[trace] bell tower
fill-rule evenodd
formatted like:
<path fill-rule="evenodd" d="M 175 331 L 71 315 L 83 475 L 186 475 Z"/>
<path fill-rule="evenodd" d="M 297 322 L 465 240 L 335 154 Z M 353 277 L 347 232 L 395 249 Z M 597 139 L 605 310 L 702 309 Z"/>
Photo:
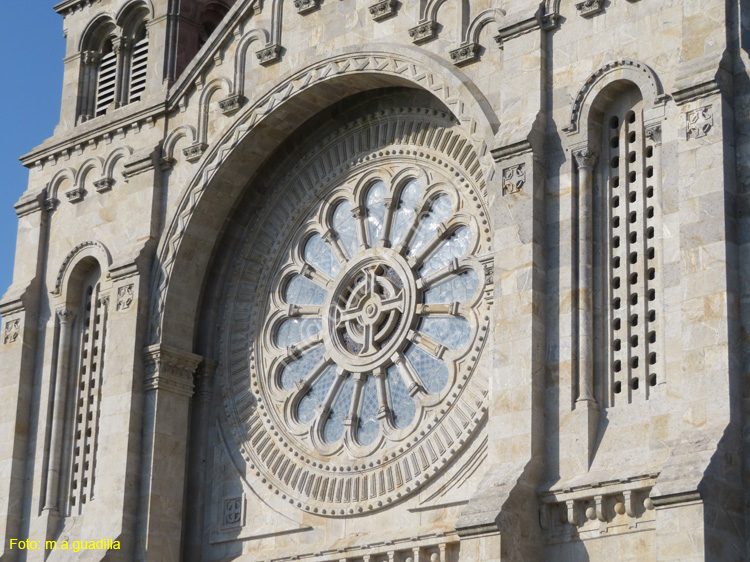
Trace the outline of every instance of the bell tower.
<path fill-rule="evenodd" d="M 66 50 L 61 118 L 57 133 L 88 123 L 91 128 L 113 118 L 139 113 L 156 104 L 163 103 L 170 86 L 187 66 L 234 3 L 234 0 L 67 0 L 55 6 L 55 10 L 63 16 Z"/>

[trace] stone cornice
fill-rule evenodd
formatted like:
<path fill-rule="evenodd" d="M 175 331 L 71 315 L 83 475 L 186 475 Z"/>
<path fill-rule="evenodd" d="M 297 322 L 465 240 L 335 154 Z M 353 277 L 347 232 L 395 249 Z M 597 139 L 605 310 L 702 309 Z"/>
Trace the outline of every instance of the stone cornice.
<path fill-rule="evenodd" d="M 100 0 L 65 0 L 59 3 L 54 6 L 54 10 L 61 15 L 65 16 L 69 13 L 82 8 L 87 7 Z"/>
<path fill-rule="evenodd" d="M 100 142 L 106 138 L 124 133 L 133 128 L 138 128 L 153 122 L 165 113 L 166 107 L 164 101 L 159 103 L 144 107 L 137 111 L 128 111 L 124 108 L 115 112 L 108 118 L 95 119 L 71 129 L 62 135 L 55 135 L 19 159 L 28 168 L 51 159 L 56 159 L 79 148 L 83 150 L 86 146 Z M 131 104 L 135 110 L 136 104 Z"/>
<path fill-rule="evenodd" d="M 145 348 L 144 352 L 145 370 L 144 391 L 162 390 L 190 398 L 193 394 L 194 385 L 193 374 L 202 360 L 201 356 L 164 345 L 158 344 Z"/>
<path fill-rule="evenodd" d="M 14 206 L 17 216 L 20 218 L 36 212 L 44 210 L 44 202 L 46 198 L 46 190 L 43 189 L 37 193 L 29 193 L 22 195 L 18 202 Z"/>

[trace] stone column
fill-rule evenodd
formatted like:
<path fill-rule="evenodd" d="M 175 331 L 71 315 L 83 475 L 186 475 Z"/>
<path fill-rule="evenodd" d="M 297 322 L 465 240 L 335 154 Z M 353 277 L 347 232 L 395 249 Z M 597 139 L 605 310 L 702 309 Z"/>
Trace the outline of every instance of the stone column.
<path fill-rule="evenodd" d="M 135 559 L 163 562 L 180 560 L 183 513 L 183 499 L 185 491 L 188 430 L 190 398 L 193 394 L 193 375 L 202 358 L 197 355 L 162 345 L 154 345 L 145 349 L 144 413 L 142 474 L 141 482 L 138 535 L 140 542 Z"/>
<path fill-rule="evenodd" d="M 57 316 L 59 321 L 58 360 L 55 371 L 55 382 L 51 438 L 49 448 L 49 461 L 47 471 L 46 494 L 43 509 L 59 513 L 60 482 L 63 447 L 67 392 L 70 374 L 72 324 L 76 314 L 70 308 L 62 308 L 57 310 Z"/>
<path fill-rule="evenodd" d="M 594 356 L 593 343 L 594 339 L 593 308 L 593 196 L 593 171 L 596 161 L 596 154 L 588 148 L 582 148 L 573 153 L 578 168 L 579 200 L 578 304 L 579 363 L 578 402 L 594 402 Z"/>

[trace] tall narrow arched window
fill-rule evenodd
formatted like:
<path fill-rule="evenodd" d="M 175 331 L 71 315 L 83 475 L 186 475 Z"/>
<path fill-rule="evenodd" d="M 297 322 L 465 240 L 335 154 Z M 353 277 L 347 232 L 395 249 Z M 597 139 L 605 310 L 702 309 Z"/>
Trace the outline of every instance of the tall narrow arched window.
<path fill-rule="evenodd" d="M 82 122 L 105 115 L 118 108 L 141 100 L 145 93 L 148 76 L 148 58 L 149 44 L 147 22 L 149 11 L 143 3 L 135 3 L 115 22 L 104 18 L 94 24 L 86 33 L 82 42 L 78 113 L 78 121 Z"/>
<path fill-rule="evenodd" d="M 72 383 L 71 388 L 72 417 L 68 432 L 71 436 L 68 508 L 71 513 L 80 513 L 86 503 L 93 499 L 95 491 L 96 463 L 99 434 L 99 425 L 104 349 L 106 332 L 107 300 L 101 294 L 101 273 L 99 268 L 95 267 L 83 278 L 80 310 L 77 317 L 73 341 Z"/>
<path fill-rule="evenodd" d="M 646 136 L 643 118 L 643 99 L 638 88 L 631 87 L 619 92 L 603 113 L 601 123 L 601 153 L 599 161 L 601 183 L 595 191 L 595 249 L 594 256 L 596 308 L 595 329 L 599 342 L 594 346 L 598 371 L 609 374 L 601 380 L 601 394 L 605 407 L 645 400 L 657 382 L 658 355 L 657 350 L 657 311 L 656 223 L 658 216 L 655 187 L 655 144 Z"/>
<path fill-rule="evenodd" d="M 128 103 L 132 103 L 140 100 L 145 89 L 147 76 L 148 62 L 148 36 L 145 23 L 140 26 L 135 35 L 130 60 Z"/>
<path fill-rule="evenodd" d="M 99 62 L 96 77 L 96 93 L 95 112 L 94 116 L 100 116 L 105 114 L 114 106 L 116 91 L 117 67 L 117 55 L 113 47 L 111 40 L 107 40 L 98 58 Z"/>

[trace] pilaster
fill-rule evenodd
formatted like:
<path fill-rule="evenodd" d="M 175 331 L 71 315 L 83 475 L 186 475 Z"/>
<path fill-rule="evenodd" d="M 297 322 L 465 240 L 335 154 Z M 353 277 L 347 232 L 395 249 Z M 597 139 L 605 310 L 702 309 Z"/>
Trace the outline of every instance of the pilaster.
<path fill-rule="evenodd" d="M 138 546 L 136 553 L 136 560 L 166 562 L 180 560 L 182 528 L 183 499 L 185 492 L 190 399 L 194 389 L 193 374 L 202 360 L 200 356 L 163 345 L 154 345 L 145 349 L 144 410 L 142 472 L 140 496 Z"/>

